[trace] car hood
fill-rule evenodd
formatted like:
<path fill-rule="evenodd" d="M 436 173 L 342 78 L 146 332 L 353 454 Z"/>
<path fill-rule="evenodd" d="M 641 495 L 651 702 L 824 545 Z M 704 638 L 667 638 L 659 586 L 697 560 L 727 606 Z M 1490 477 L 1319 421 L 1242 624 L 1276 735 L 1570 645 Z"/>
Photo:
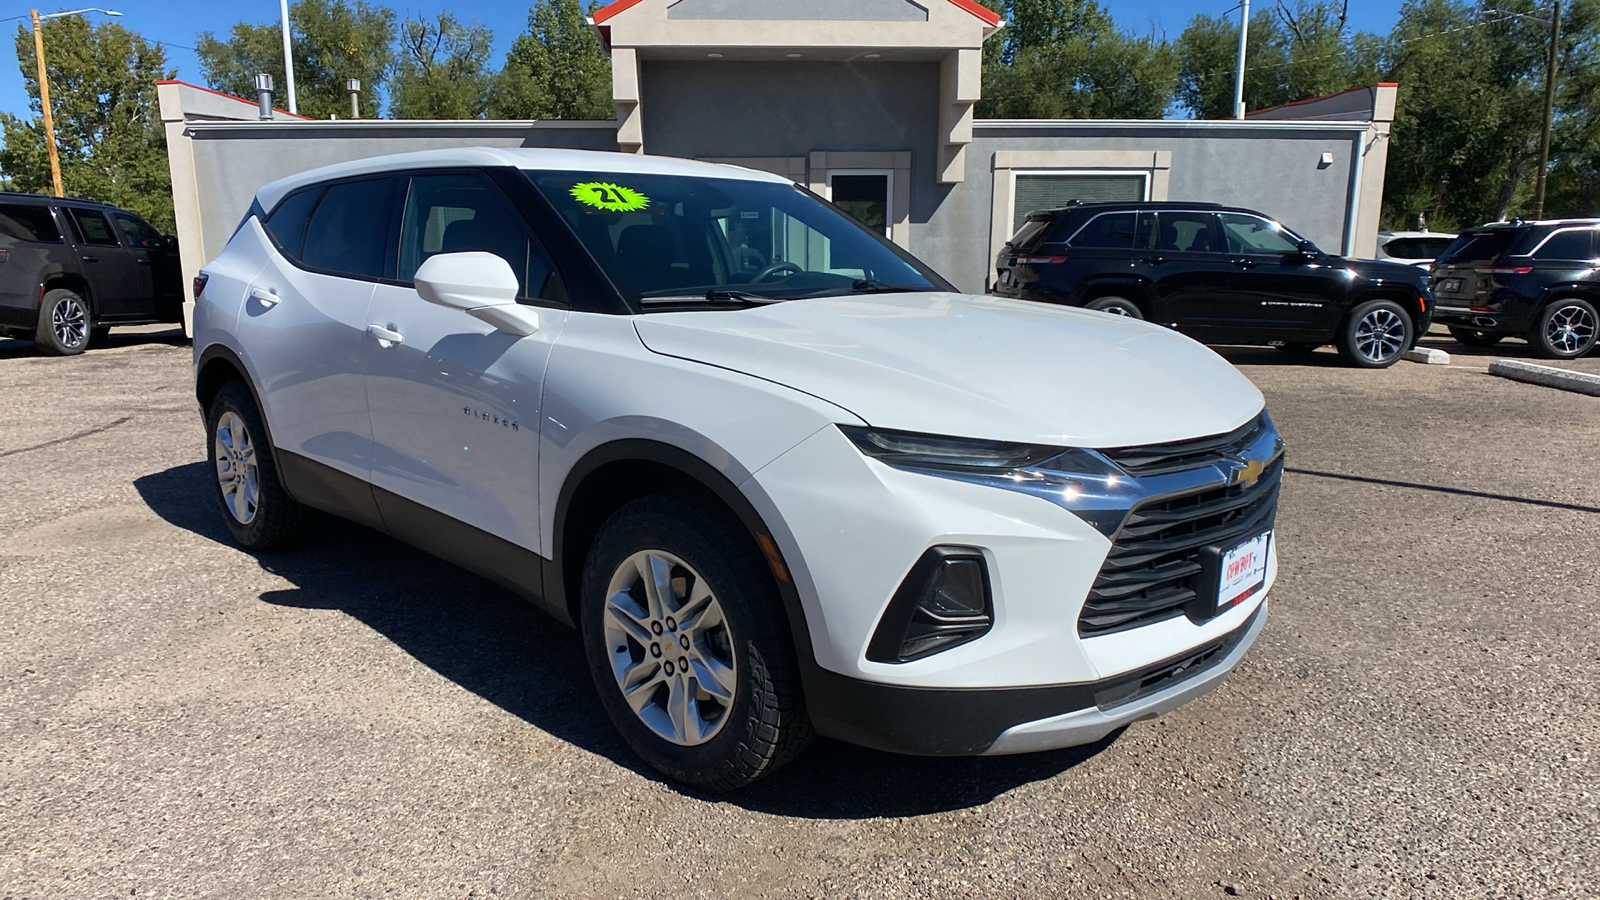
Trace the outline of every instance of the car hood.
<path fill-rule="evenodd" d="M 656 313 L 635 318 L 640 339 L 653 352 L 729 369 L 784 385 L 834 403 L 876 427 L 1000 440 L 1091 447 L 1116 447 L 1170 441 L 1229 431 L 1249 420 L 1264 406 L 1261 394 L 1237 369 L 1205 347 L 1168 329 L 1102 313 L 1001 298 L 942 293 L 902 293 L 799 300 L 741 310 Z"/>
<path fill-rule="evenodd" d="M 1327 260 L 1325 264 L 1337 268 L 1346 268 L 1359 277 L 1375 283 L 1400 283 L 1419 288 L 1426 288 L 1428 279 L 1428 271 L 1426 267 L 1405 263 L 1381 260 L 1356 259 L 1341 257 L 1334 260 Z"/>

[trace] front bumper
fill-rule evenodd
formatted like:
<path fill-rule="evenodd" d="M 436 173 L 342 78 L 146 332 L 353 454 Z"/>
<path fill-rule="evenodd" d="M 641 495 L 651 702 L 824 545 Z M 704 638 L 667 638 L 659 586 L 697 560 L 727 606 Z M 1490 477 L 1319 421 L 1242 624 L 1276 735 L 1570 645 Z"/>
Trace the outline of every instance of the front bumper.
<path fill-rule="evenodd" d="M 1217 687 L 1240 661 L 1265 625 L 1268 604 L 1263 599 L 1243 623 L 1229 632 L 1198 647 L 1140 669 L 1101 680 L 1080 683 L 1006 688 L 960 689 L 916 688 L 864 681 L 822 671 L 807 680 L 808 704 L 819 733 L 879 750 L 912 755 L 939 756 L 1001 755 L 1042 751 L 1091 743 L 1132 722 L 1161 715 Z"/>

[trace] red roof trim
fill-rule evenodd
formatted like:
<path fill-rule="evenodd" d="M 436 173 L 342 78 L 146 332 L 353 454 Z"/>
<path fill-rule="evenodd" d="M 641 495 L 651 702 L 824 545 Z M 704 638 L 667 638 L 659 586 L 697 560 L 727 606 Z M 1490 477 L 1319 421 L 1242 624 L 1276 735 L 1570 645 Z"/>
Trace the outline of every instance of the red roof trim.
<path fill-rule="evenodd" d="M 1254 110 L 1247 111 L 1246 117 L 1269 111 L 1321 101 L 1360 91 L 1367 91 L 1377 88 L 1390 87 L 1397 88 L 1399 83 L 1391 82 L 1382 82 L 1357 87 L 1334 93 L 1296 100 Z"/>
<path fill-rule="evenodd" d="M 991 27 L 998 26 L 1001 20 L 1001 16 L 975 0 L 948 0 L 962 9 L 978 17 Z M 595 11 L 592 16 L 592 22 L 597 25 L 601 24 L 643 1 L 641 0 L 616 0 Z"/>
<path fill-rule="evenodd" d="M 222 91 L 176 79 L 157 80 L 157 85 L 178 85 L 230 99 L 256 108 L 258 103 Z M 299 119 L 310 120 L 309 117 L 290 112 L 273 106 L 273 111 Z"/>

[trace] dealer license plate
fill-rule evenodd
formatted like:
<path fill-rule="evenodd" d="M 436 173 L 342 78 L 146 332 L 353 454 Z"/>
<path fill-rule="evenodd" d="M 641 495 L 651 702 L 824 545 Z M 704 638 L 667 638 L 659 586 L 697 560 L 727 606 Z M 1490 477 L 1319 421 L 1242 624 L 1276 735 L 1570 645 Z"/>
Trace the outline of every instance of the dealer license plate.
<path fill-rule="evenodd" d="M 1459 278 L 1449 278 L 1441 281 L 1438 286 L 1438 291 L 1448 293 L 1460 292 L 1462 285 L 1462 280 Z"/>
<path fill-rule="evenodd" d="M 1001 269 L 999 273 L 998 284 L 1002 287 L 1006 287 L 1011 285 L 1013 277 L 1013 272 L 1009 269 Z"/>
<path fill-rule="evenodd" d="M 1219 585 L 1216 608 L 1219 612 L 1257 592 L 1265 582 L 1269 542 L 1273 534 L 1269 531 L 1236 546 L 1222 555 L 1219 573 Z"/>

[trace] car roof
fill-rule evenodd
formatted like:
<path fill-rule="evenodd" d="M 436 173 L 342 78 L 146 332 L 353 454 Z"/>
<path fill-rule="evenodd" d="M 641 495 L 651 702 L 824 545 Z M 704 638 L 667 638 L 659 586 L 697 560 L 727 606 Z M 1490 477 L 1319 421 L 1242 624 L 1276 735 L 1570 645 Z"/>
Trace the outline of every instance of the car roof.
<path fill-rule="evenodd" d="M 1600 226 L 1600 218 L 1592 217 L 1574 218 L 1531 220 L 1514 219 L 1509 221 L 1490 222 L 1469 230 L 1474 232 L 1535 227 L 1570 226 Z"/>
<path fill-rule="evenodd" d="M 55 203 L 62 205 L 75 205 L 117 210 L 121 208 L 107 202 L 80 198 L 62 197 L 58 198 L 51 195 L 21 192 L 0 192 L 0 201 L 46 204 Z"/>
<path fill-rule="evenodd" d="M 1453 239 L 1457 237 L 1457 233 L 1447 232 L 1415 231 L 1382 231 L 1377 235 L 1382 239 L 1413 238 L 1426 238 Z"/>
<path fill-rule="evenodd" d="M 790 179 L 737 166 L 670 157 L 599 151 L 536 148 L 508 148 L 470 147 L 415 152 L 373 157 L 310 170 L 280 179 L 261 188 L 256 196 L 263 208 L 270 209 L 287 194 L 303 186 L 340 178 L 406 169 L 460 167 L 512 167 L 529 170 L 594 171 L 623 175 L 634 174 L 672 175 L 771 182 L 789 185 Z"/>

